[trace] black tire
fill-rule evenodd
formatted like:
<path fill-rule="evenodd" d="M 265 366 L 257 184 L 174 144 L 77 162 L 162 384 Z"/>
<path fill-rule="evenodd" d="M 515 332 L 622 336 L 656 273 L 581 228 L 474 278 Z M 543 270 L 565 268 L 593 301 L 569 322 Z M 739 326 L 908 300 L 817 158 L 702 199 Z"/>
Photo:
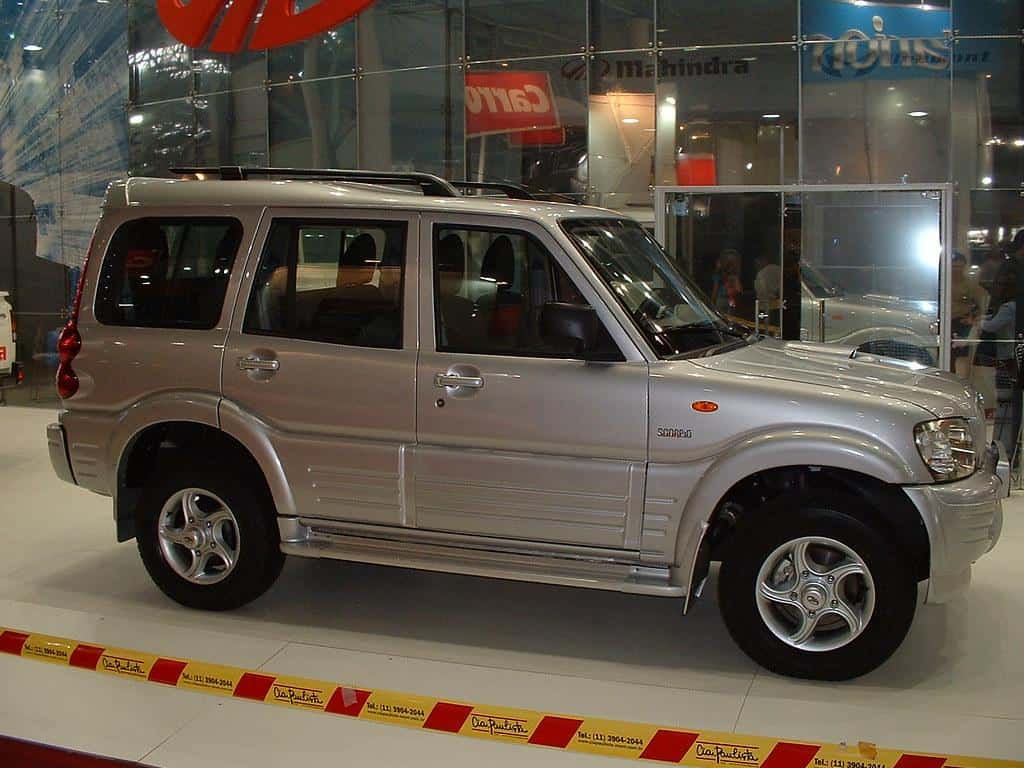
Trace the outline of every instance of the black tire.
<path fill-rule="evenodd" d="M 136 511 L 136 537 L 141 558 L 154 583 L 170 598 L 186 607 L 218 611 L 235 609 L 259 597 L 274 583 L 281 571 L 285 557 L 281 550 L 274 505 L 265 487 L 247 474 L 227 471 L 222 473 L 196 468 L 170 471 L 157 478 L 143 493 Z M 186 488 L 197 488 L 210 491 L 226 503 L 237 521 L 239 542 L 237 559 L 232 571 L 220 581 L 210 584 L 196 584 L 180 576 L 165 559 L 159 543 L 158 520 L 165 503 L 174 495 Z"/>
<path fill-rule="evenodd" d="M 782 675 L 808 679 L 838 681 L 855 678 L 874 670 L 889 658 L 901 644 L 910 627 L 917 605 L 917 585 L 912 566 L 895 538 L 863 516 L 864 501 L 837 493 L 794 492 L 778 497 L 740 522 L 719 576 L 719 602 L 723 619 L 735 643 L 750 657 L 769 670 Z M 776 549 L 788 542 L 807 536 L 823 537 L 840 542 L 864 560 L 874 582 L 874 611 L 862 632 L 840 648 L 816 651 L 798 649 L 779 639 L 766 624 L 758 608 L 755 591 L 760 568 Z"/>

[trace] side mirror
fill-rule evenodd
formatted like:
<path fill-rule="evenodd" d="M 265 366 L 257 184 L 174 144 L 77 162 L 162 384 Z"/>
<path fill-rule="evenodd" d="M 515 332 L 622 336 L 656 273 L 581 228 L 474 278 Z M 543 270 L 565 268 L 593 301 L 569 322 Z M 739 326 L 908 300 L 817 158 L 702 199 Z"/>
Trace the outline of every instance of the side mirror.
<path fill-rule="evenodd" d="M 590 306 L 560 302 L 548 302 L 543 305 L 540 321 L 542 335 L 548 339 L 572 342 L 575 353 L 586 359 L 589 353 L 596 348 L 600 325 L 596 311 Z"/>

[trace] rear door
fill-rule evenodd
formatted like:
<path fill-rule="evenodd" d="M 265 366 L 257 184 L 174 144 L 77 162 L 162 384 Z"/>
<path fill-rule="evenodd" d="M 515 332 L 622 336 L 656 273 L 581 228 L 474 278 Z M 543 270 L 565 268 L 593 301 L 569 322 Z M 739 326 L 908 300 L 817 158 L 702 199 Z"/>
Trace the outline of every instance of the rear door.
<path fill-rule="evenodd" d="M 263 226 L 266 238 L 249 286 L 240 295 L 223 359 L 223 396 L 263 423 L 281 460 L 300 515 L 353 522 L 407 525 L 400 489 L 407 453 L 415 442 L 415 393 L 417 284 L 414 254 L 418 233 L 418 214 L 374 210 L 316 211 L 300 210 L 269 210 Z"/>

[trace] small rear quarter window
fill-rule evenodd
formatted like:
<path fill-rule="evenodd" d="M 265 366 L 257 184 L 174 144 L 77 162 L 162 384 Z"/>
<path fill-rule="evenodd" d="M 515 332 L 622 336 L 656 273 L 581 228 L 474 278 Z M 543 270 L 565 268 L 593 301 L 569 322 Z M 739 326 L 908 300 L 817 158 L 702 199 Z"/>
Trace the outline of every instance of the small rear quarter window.
<path fill-rule="evenodd" d="M 227 285 L 242 236 L 242 225 L 233 218 L 145 218 L 123 223 L 113 237 L 101 269 L 95 305 L 97 321 L 109 325 L 206 330 L 215 327 L 221 315 Z"/>

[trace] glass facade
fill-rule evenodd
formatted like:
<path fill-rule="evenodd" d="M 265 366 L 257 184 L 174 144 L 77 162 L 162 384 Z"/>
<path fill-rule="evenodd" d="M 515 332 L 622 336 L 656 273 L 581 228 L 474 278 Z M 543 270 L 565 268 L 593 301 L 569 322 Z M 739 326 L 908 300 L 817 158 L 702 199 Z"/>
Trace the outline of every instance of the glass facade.
<path fill-rule="evenodd" d="M 981 330 L 982 319 L 1001 303 L 991 298 L 996 273 L 1021 249 L 1012 245 L 1024 225 L 1024 4 L 1018 0 L 636 0 L 378 0 L 356 18 L 301 42 L 270 50 L 225 54 L 179 44 L 164 28 L 153 0 L 26 0 L 0 6 L 0 177 L 34 201 L 38 255 L 73 267 L 81 263 L 106 183 L 117 175 L 166 174 L 171 166 L 194 164 L 258 164 L 428 170 L 455 179 L 509 180 L 623 211 L 651 226 L 655 185 L 763 187 L 767 185 L 954 184 L 953 244 L 966 266 L 954 272 L 954 293 L 975 298 L 954 305 L 960 371 L 970 376 L 976 359 L 1000 361 L 1019 335 L 1017 325 Z M 753 196 L 712 211 L 702 228 L 720 220 L 740 229 L 743 242 L 783 237 L 794 205 Z M 697 250 L 693 269 L 714 269 L 715 259 Z"/>

